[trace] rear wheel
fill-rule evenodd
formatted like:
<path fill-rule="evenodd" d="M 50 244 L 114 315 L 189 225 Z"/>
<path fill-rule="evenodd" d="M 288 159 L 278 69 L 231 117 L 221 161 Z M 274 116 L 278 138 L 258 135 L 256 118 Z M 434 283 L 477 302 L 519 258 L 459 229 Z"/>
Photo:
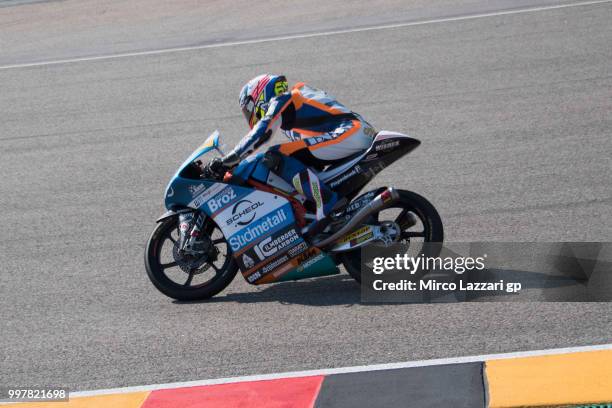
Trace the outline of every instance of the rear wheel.
<path fill-rule="evenodd" d="M 184 301 L 207 299 L 217 294 L 230 284 L 239 269 L 231 255 L 230 248 L 220 230 L 212 221 L 208 220 L 202 231 L 206 233 L 203 238 L 206 242 L 208 250 L 198 256 L 183 256 L 178 250 L 179 235 L 178 224 L 178 216 L 166 219 L 157 225 L 148 242 L 145 254 L 145 265 L 148 276 L 156 288 L 169 297 Z"/>
<path fill-rule="evenodd" d="M 398 201 L 375 214 L 366 222 L 370 224 L 379 224 L 385 221 L 394 221 L 400 228 L 401 232 L 399 243 L 408 245 L 409 255 L 415 257 L 421 255 L 432 257 L 438 256 L 442 245 L 423 245 L 427 243 L 442 243 L 444 237 L 442 221 L 436 209 L 427 199 L 413 192 L 398 189 L 399 197 Z M 357 282 L 361 282 L 361 248 L 346 252 L 340 254 L 340 259 L 347 271 Z"/>

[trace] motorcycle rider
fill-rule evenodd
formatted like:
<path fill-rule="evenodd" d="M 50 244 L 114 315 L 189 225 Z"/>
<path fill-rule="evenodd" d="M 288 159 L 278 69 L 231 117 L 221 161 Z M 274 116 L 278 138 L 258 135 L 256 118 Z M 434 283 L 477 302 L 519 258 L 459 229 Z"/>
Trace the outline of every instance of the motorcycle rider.
<path fill-rule="evenodd" d="M 338 164 L 361 153 L 369 147 L 376 132 L 361 116 L 348 109 L 325 92 L 300 82 L 289 89 L 285 76 L 264 74 L 251 79 L 241 90 L 239 99 L 240 107 L 251 129 L 228 155 L 213 160 L 206 168 L 213 173 L 220 174 L 240 163 L 233 171 L 233 176 L 243 180 L 250 178 L 266 183 L 270 170 L 291 185 L 316 207 L 316 219 L 304 233 L 310 235 L 323 230 L 329 223 L 327 216 L 331 211 L 341 206 L 345 200 L 340 199 L 316 174 L 327 166 Z M 280 127 L 291 142 L 272 146 L 266 152 L 244 159 L 255 150 L 270 139 Z"/>

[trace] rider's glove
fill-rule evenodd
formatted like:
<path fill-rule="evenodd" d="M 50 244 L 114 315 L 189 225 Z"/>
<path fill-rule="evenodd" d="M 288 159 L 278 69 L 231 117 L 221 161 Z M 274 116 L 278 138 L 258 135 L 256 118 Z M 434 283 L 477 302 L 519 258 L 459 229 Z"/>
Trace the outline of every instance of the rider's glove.
<path fill-rule="evenodd" d="M 213 175 L 211 176 L 221 177 L 224 175 L 228 168 L 224 163 L 222 159 L 218 157 L 216 157 L 207 164 L 204 170 L 204 175 L 207 176 Z"/>

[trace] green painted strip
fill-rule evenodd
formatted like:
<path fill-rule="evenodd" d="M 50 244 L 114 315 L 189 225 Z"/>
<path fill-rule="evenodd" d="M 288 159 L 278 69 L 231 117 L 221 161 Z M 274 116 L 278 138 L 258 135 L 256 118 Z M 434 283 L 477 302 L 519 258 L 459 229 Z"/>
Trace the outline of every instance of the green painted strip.
<path fill-rule="evenodd" d="M 585 405 L 573 406 L 570 408 L 612 408 L 612 402 L 608 403 L 604 403 Z"/>

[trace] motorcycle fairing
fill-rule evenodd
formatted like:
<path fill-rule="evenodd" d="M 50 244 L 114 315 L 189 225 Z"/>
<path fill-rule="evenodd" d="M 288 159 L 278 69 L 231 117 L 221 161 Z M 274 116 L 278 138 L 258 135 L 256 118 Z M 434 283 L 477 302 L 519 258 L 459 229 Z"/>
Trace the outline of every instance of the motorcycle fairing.
<path fill-rule="evenodd" d="M 169 210 L 175 210 L 179 208 L 189 208 L 197 210 L 209 200 L 220 192 L 225 188 L 225 184 L 207 180 L 196 180 L 181 177 L 178 174 L 173 177 L 166 190 L 165 201 L 165 207 Z"/>
<path fill-rule="evenodd" d="M 173 177 L 168 184 L 166 188 L 166 208 L 170 210 L 173 208 L 168 207 L 168 198 L 172 198 L 176 191 L 172 188 L 176 178 L 185 173 L 192 164 L 200 157 L 212 150 L 219 150 L 219 133 L 217 129 L 198 147 L 192 153 L 180 166 Z"/>
<path fill-rule="evenodd" d="M 372 144 L 367 151 L 360 156 L 348 162 L 320 173 L 319 176 L 333 190 L 337 192 L 340 196 L 353 197 L 378 173 L 400 158 L 413 150 L 420 145 L 420 141 L 400 133 L 385 131 L 381 131 L 376 135 Z"/>
<path fill-rule="evenodd" d="M 219 134 L 218 130 L 216 130 L 188 157 L 178 169 L 177 174 L 181 172 L 187 165 L 191 163 L 198 158 L 208 152 L 212 150 L 219 150 Z"/>
<path fill-rule="evenodd" d="M 338 273 L 336 265 L 327 254 L 315 249 L 310 249 L 297 228 L 291 205 L 288 200 L 280 195 L 245 187 L 207 180 L 199 180 L 184 178 L 177 174 L 169 184 L 166 195 L 166 207 L 169 209 L 186 207 L 201 211 L 213 219 L 223 233 L 234 258 L 248 283 L 258 284 L 286 280 L 293 280 Z"/>
<path fill-rule="evenodd" d="M 327 254 L 315 249 L 311 249 L 304 240 L 296 225 L 292 207 L 288 200 L 281 196 L 257 190 L 231 206 L 231 214 L 240 214 L 245 204 L 251 206 L 245 208 L 263 208 L 262 215 L 252 218 L 242 229 L 234 229 L 233 235 L 226 235 L 228 242 L 241 271 L 247 282 L 255 284 L 269 283 L 284 280 L 300 279 L 337 273 L 337 267 Z M 217 224 L 233 220 L 227 209 L 228 214 L 220 214 L 216 219 Z"/>

